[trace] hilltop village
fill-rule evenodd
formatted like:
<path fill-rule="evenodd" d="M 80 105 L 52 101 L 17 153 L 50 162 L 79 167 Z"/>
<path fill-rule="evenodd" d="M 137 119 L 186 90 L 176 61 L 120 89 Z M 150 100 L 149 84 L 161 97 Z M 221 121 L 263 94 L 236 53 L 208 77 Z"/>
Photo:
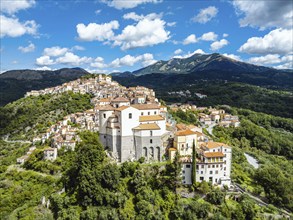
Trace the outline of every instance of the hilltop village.
<path fill-rule="evenodd" d="M 209 135 L 203 133 L 203 128 L 210 130 L 216 125 L 227 127 L 231 126 L 235 127 L 239 126 L 238 117 L 227 114 L 224 110 L 179 103 L 168 106 L 161 104 L 155 96 L 155 92 L 151 89 L 139 86 L 126 88 L 113 81 L 109 75 L 98 75 L 94 77 L 83 78 L 63 84 L 59 86 L 42 90 L 27 92 L 26 97 L 69 92 L 84 94 L 88 93 L 92 95 L 91 101 L 95 108 L 82 112 L 78 112 L 67 116 L 57 123 L 48 128 L 47 132 L 39 135 L 32 140 L 33 144 L 27 154 L 17 159 L 17 163 L 23 164 L 34 150 L 37 142 L 44 144 L 49 139 L 52 146 L 44 150 L 44 160 L 56 160 L 58 152 L 61 148 L 74 151 L 77 143 L 81 141 L 78 135 L 78 131 L 87 130 L 99 133 L 99 137 L 109 157 L 118 163 L 136 160 L 144 157 L 146 162 L 151 163 L 156 161 L 173 160 L 178 152 L 182 166 L 182 184 L 192 184 L 192 162 L 193 146 L 196 151 L 196 181 L 208 181 L 215 185 L 230 185 L 232 151 L 231 147 L 223 143 L 213 142 Z M 183 110 L 181 111 L 194 110 L 199 111 L 198 118 L 200 126 L 181 124 L 176 122 L 172 115 L 168 113 L 168 109 L 174 111 Z"/>

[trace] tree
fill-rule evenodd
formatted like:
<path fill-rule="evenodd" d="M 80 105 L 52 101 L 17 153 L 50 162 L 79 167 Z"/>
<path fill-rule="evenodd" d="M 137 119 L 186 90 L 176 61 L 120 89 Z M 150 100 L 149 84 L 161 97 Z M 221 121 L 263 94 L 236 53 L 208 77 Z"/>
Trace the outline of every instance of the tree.
<path fill-rule="evenodd" d="M 225 193 L 220 190 L 219 188 L 216 188 L 211 191 L 211 192 L 207 194 L 206 199 L 209 202 L 216 205 L 220 205 L 223 201 L 224 203 L 225 197 Z"/>
<path fill-rule="evenodd" d="M 195 184 L 196 182 L 196 153 L 195 140 L 193 140 L 192 153 L 192 184 Z"/>

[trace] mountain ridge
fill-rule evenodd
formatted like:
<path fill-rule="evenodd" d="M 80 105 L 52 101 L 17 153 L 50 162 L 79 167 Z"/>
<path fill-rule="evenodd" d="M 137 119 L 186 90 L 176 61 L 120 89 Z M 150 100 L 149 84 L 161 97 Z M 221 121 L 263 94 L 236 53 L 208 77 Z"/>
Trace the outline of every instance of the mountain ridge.
<path fill-rule="evenodd" d="M 64 68 L 52 71 L 48 70 L 31 70 L 27 69 L 19 70 L 13 70 L 7 71 L 1 74 L 0 75 L 0 106 L 1 106 L 18 99 L 24 96 L 25 93 L 32 90 L 38 90 L 59 85 L 66 82 L 74 80 L 83 76 L 89 74 L 86 70 L 79 68 Z"/>

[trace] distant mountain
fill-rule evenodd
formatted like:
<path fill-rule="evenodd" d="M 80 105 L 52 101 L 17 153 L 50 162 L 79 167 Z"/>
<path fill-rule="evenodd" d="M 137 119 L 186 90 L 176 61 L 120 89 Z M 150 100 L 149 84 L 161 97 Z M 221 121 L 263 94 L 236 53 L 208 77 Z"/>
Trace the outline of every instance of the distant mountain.
<path fill-rule="evenodd" d="M 159 83 L 164 83 L 168 81 L 171 83 L 190 83 L 197 80 L 222 80 L 226 81 L 242 82 L 250 84 L 269 87 L 288 88 L 293 88 L 292 82 L 293 82 L 293 70 L 279 70 L 272 68 L 250 64 L 232 59 L 217 53 L 213 54 L 194 54 L 193 56 L 186 58 L 174 58 L 168 61 L 159 61 L 154 64 L 135 71 L 134 72 L 116 73 L 112 75 L 118 81 L 122 78 L 129 78 L 129 80 L 135 83 L 140 82 L 147 78 L 147 82 L 159 78 L 164 81 L 156 81 Z"/>
<path fill-rule="evenodd" d="M 27 91 L 34 90 L 44 89 L 44 88 L 56 86 L 66 82 L 74 80 L 84 75 L 89 74 L 86 70 L 79 68 L 65 68 L 57 70 L 51 71 L 31 70 L 27 69 L 23 70 L 13 70 L 5 72 L 0 75 L 0 106 L 4 105 L 10 102 L 18 99 L 24 96 Z"/>

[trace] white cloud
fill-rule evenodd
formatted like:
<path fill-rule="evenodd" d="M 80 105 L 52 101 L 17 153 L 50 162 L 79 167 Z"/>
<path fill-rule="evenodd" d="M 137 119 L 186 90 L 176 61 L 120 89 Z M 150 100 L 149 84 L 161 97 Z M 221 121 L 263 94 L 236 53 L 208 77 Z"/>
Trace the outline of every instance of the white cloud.
<path fill-rule="evenodd" d="M 218 50 L 227 45 L 228 45 L 229 42 L 225 39 L 221 39 L 220 41 L 216 41 L 211 44 L 210 46 L 210 50 L 214 51 L 217 50 Z"/>
<path fill-rule="evenodd" d="M 213 32 L 207 32 L 209 33 L 204 33 L 200 38 L 200 40 L 207 41 L 213 41 L 217 40 L 218 35 Z"/>
<path fill-rule="evenodd" d="M 77 45 L 74 46 L 70 49 L 73 51 L 81 51 L 85 50 L 85 48 L 81 46 Z"/>
<path fill-rule="evenodd" d="M 95 14 L 100 14 L 102 10 L 97 10 L 96 9 Z"/>
<path fill-rule="evenodd" d="M 212 18 L 216 17 L 217 13 L 218 13 L 218 9 L 217 8 L 213 6 L 209 6 L 209 7 L 202 9 L 200 11 L 196 16 L 192 18 L 193 23 L 194 22 L 197 22 L 203 24 L 204 24 L 211 20 Z"/>
<path fill-rule="evenodd" d="M 108 6 L 113 7 L 117 9 L 125 9 L 134 8 L 141 4 L 150 3 L 158 3 L 162 1 L 160 0 L 123 0 L 102 0 L 102 2 L 106 3 Z"/>
<path fill-rule="evenodd" d="M 225 53 L 223 55 L 227 57 L 238 61 L 242 61 L 241 57 L 237 55 L 233 54 L 229 54 Z"/>
<path fill-rule="evenodd" d="M 42 56 L 36 59 L 36 65 L 41 66 L 47 66 L 55 64 L 55 63 L 49 56 L 45 55 L 46 56 Z"/>
<path fill-rule="evenodd" d="M 137 63 L 139 62 L 141 65 L 142 66 L 147 66 L 152 64 L 156 62 L 156 61 L 153 56 L 153 55 L 149 53 L 147 53 L 137 56 L 135 56 L 127 55 L 121 58 L 116 58 L 118 59 L 113 60 L 109 66 L 115 68 L 123 66 L 132 66 Z"/>
<path fill-rule="evenodd" d="M 177 23 L 178 22 L 168 22 L 167 25 L 169 27 L 175 27 Z"/>
<path fill-rule="evenodd" d="M 104 59 L 101 57 L 97 57 L 91 64 L 90 62 L 90 66 L 93 67 L 97 68 L 102 69 L 107 67 L 107 64 L 104 63 Z"/>
<path fill-rule="evenodd" d="M 190 57 L 194 55 L 195 54 L 206 54 L 202 49 L 198 49 L 193 52 L 190 52 L 190 50 L 187 54 L 181 55 L 177 55 L 172 58 L 180 58 L 181 59 Z"/>
<path fill-rule="evenodd" d="M 159 14 L 155 13 L 151 13 L 145 16 L 143 15 L 139 15 L 134 12 L 129 12 L 131 13 L 124 14 L 123 17 L 126 21 L 127 20 L 131 19 L 135 21 L 139 21 L 143 19 L 147 19 L 151 20 L 158 19 L 162 18 L 162 13 Z"/>
<path fill-rule="evenodd" d="M 262 29 L 273 27 L 282 28 L 292 28 L 293 22 L 293 12 L 292 1 L 288 0 L 288 1 L 245 1 L 234 0 L 233 3 L 234 6 L 238 15 L 244 14 L 244 18 L 239 20 L 240 26 L 244 27 L 246 26 L 259 27 Z"/>
<path fill-rule="evenodd" d="M 268 54 L 264 56 L 254 57 L 252 57 L 248 59 L 248 62 L 251 63 L 259 65 L 268 65 L 278 64 L 280 65 L 274 67 L 284 69 L 286 69 L 284 68 L 291 69 L 293 68 L 293 54 L 285 55 L 286 56 L 281 56 L 277 54 Z"/>
<path fill-rule="evenodd" d="M 48 70 L 50 71 L 53 70 L 53 69 L 47 66 L 44 66 L 40 67 L 34 69 L 36 70 L 47 71 L 45 70 L 49 71 Z"/>
<path fill-rule="evenodd" d="M 76 55 L 71 52 L 66 52 L 64 56 L 57 58 L 56 61 L 57 63 L 64 64 L 68 65 L 77 66 L 81 65 L 85 63 L 89 63 L 92 62 L 92 58 L 88 57 L 80 57 Z"/>
<path fill-rule="evenodd" d="M 21 46 L 17 48 L 23 53 L 27 53 L 32 52 L 35 50 L 35 45 L 32 43 L 31 43 L 27 46 L 25 47 Z"/>
<path fill-rule="evenodd" d="M 195 34 L 192 34 L 188 36 L 188 37 L 184 39 L 183 44 L 185 45 L 195 43 L 197 42 L 197 39 Z"/>
<path fill-rule="evenodd" d="M 292 52 L 293 38 L 292 40 L 293 33 L 293 29 L 289 30 L 285 29 L 275 29 L 263 37 L 253 37 L 248 39 L 246 43 L 242 45 L 239 49 L 240 52 L 243 52 L 251 54 L 286 54 Z"/>
<path fill-rule="evenodd" d="M 11 15 L 21 10 L 27 9 L 35 5 L 35 0 L 1 0 L 1 6 L 0 8 L 2 12 L 6 13 Z"/>
<path fill-rule="evenodd" d="M 115 20 L 111 21 L 112 22 L 101 24 L 91 23 L 86 26 L 85 25 L 81 23 L 76 26 L 79 39 L 85 41 L 93 41 L 95 40 L 100 41 L 111 40 L 114 36 L 114 32 L 112 31 L 119 28 L 119 24 L 118 21 Z"/>
<path fill-rule="evenodd" d="M 62 48 L 58 46 L 54 46 L 56 47 L 46 48 L 44 49 L 43 54 L 46 56 L 51 56 L 55 57 L 64 55 L 68 50 L 68 48 Z"/>
<path fill-rule="evenodd" d="M 0 36 L 1 38 L 6 36 L 9 37 L 17 37 L 21 36 L 25 34 L 36 35 L 38 26 L 34 20 L 33 20 L 22 22 L 19 21 L 18 18 L 12 17 L 14 18 L 9 18 L 3 15 L 0 16 L 0 21 L 1 31 Z"/>
<path fill-rule="evenodd" d="M 177 55 L 183 53 L 183 50 L 179 49 L 178 49 L 174 51 L 174 54 Z"/>
<path fill-rule="evenodd" d="M 225 38 L 229 36 L 229 34 L 225 33 L 223 34 L 223 38 Z"/>
<path fill-rule="evenodd" d="M 135 48 L 155 45 L 164 42 L 170 38 L 170 32 L 165 30 L 165 26 L 166 22 L 156 17 L 154 13 L 152 16 L 147 15 L 140 19 L 137 24 L 133 25 L 129 25 L 124 28 L 121 34 L 115 37 L 114 46 L 121 46 L 121 49 L 124 50 Z M 138 19 L 135 13 L 131 15 L 132 18 Z"/>

